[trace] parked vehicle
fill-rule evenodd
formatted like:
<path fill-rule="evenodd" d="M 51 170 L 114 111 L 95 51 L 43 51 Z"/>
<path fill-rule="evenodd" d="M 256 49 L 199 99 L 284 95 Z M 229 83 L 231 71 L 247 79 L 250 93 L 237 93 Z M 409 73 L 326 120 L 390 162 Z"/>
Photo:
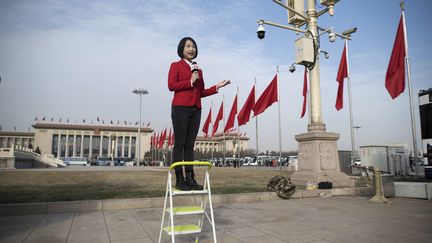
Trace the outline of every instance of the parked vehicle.
<path fill-rule="evenodd" d="M 89 166 L 90 164 L 87 158 L 83 157 L 65 157 L 67 158 L 63 158 L 64 164 L 67 166 Z"/>

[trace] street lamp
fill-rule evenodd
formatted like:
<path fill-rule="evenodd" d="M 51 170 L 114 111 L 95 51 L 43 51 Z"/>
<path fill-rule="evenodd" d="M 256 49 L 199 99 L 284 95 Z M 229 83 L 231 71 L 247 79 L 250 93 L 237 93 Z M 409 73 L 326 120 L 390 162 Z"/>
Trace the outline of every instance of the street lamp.
<path fill-rule="evenodd" d="M 359 158 L 359 154 L 360 152 L 356 145 L 354 143 L 353 148 L 357 151 L 353 151 L 353 158 L 354 156 L 353 160 Z M 356 129 L 356 137 L 358 148 L 359 148 L 360 148 L 359 143 L 359 129 L 362 127 L 360 126 L 353 126 L 353 129 Z M 353 141 L 355 141 L 354 139 Z"/>
<path fill-rule="evenodd" d="M 291 178 L 294 183 L 306 185 L 307 180 L 317 182 L 327 180 L 335 182 L 340 187 L 353 187 L 355 182 L 345 174 L 340 171 L 339 161 L 337 153 L 337 144 L 336 142 L 339 138 L 339 134 L 326 131 L 326 126 L 322 119 L 321 104 L 320 79 L 320 62 L 319 58 L 320 46 L 320 36 L 324 33 L 328 34 L 329 41 L 333 43 L 339 36 L 343 39 L 352 39 L 348 36 L 334 32 L 333 28 L 323 28 L 318 25 L 318 17 L 327 12 L 332 16 L 334 9 L 334 5 L 340 0 L 320 0 L 320 4 L 327 7 L 319 12 L 316 9 L 316 0 L 307 0 L 305 9 L 303 0 L 293 1 L 286 1 L 287 5 L 278 0 L 273 0 L 273 2 L 288 10 L 288 19 L 290 26 L 273 23 L 262 19 L 258 20 L 259 28 L 257 32 L 258 37 L 264 37 L 265 30 L 263 25 L 269 25 L 293 31 L 297 34 L 302 33 L 305 34 L 295 41 L 296 53 L 294 62 L 298 65 L 303 65 L 309 69 L 310 105 L 309 114 L 310 120 L 307 127 L 307 132 L 296 135 L 295 138 L 299 145 L 298 151 L 299 157 L 300 170 L 294 173 Z M 327 52 L 321 51 L 325 57 L 329 56 Z M 305 31 L 299 28 L 305 24 Z M 291 67 L 288 71 L 293 72 L 295 69 Z M 324 154 L 322 148 L 327 148 Z M 326 175 L 332 174 L 331 179 Z"/>
<path fill-rule="evenodd" d="M 139 106 L 139 116 L 138 133 L 138 154 L 137 165 L 138 167 L 140 162 L 141 156 L 141 119 L 142 101 L 142 95 L 145 95 L 150 93 L 146 90 L 142 89 L 135 89 L 131 92 L 138 95 L 139 95 L 140 99 Z"/>

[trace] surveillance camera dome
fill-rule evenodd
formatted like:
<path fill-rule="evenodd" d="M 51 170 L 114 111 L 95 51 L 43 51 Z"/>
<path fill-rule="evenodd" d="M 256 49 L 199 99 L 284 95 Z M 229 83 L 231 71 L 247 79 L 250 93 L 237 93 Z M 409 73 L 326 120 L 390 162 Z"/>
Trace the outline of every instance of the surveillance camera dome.
<path fill-rule="evenodd" d="M 324 53 L 325 58 L 328 59 L 329 59 L 329 53 L 325 52 L 327 53 Z"/>
<path fill-rule="evenodd" d="M 330 42 L 334 42 L 336 39 L 336 34 L 333 32 L 332 31 L 329 35 L 329 40 Z"/>
<path fill-rule="evenodd" d="M 262 24 L 259 24 L 259 26 L 257 30 L 257 36 L 260 40 L 261 39 L 265 38 L 265 30 Z"/>
<path fill-rule="evenodd" d="M 289 67 L 289 71 L 292 73 L 295 72 L 296 69 L 294 65 L 290 65 Z"/>

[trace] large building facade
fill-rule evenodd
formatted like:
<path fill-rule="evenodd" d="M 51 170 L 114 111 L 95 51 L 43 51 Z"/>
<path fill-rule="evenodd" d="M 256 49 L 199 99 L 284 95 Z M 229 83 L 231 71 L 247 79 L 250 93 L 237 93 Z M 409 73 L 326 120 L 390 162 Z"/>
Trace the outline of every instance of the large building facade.
<path fill-rule="evenodd" d="M 18 146 L 25 147 L 29 148 L 28 147 L 32 148 L 34 144 L 34 133 L 32 132 L 14 132 L 0 131 L 0 148 L 8 148 Z"/>
<path fill-rule="evenodd" d="M 240 136 L 236 133 L 226 133 L 224 137 L 222 134 L 217 134 L 213 137 L 206 137 L 198 136 L 195 143 L 195 150 L 205 153 L 209 153 L 212 149 L 214 153 L 215 152 L 224 152 L 224 150 L 229 153 L 236 154 L 240 149 L 240 153 L 244 151 L 248 148 L 248 144 L 249 138 L 244 136 Z"/>
<path fill-rule="evenodd" d="M 59 124 L 45 123 L 38 123 L 33 125 L 35 130 L 34 137 L 35 146 L 39 147 L 41 153 L 50 153 L 59 158 L 76 157 L 96 158 L 101 157 L 107 157 L 136 158 L 138 151 L 138 127 L 125 127 L 115 126 L 93 125 Z M 144 153 L 149 150 L 150 138 L 153 130 L 149 128 L 141 128 L 140 134 L 141 138 L 141 161 L 144 157 Z"/>
<path fill-rule="evenodd" d="M 28 147 L 39 150 L 41 154 L 51 154 L 58 158 L 82 157 L 83 158 L 124 158 L 135 159 L 138 155 L 138 127 L 122 126 L 71 124 L 51 123 L 37 123 L 32 125 L 34 132 L 4 132 L 0 131 L 0 148 L 8 148 L 16 146 Z M 195 150 L 205 153 L 216 152 L 224 152 L 235 154 L 240 150 L 241 152 L 247 149 L 249 137 L 239 136 L 235 133 L 228 133 L 224 135 L 218 134 L 211 138 L 198 136 L 195 143 Z M 153 129 L 147 127 L 140 129 L 141 139 L 141 156 L 140 160 L 144 160 L 144 155 L 151 150 L 150 143 Z"/>

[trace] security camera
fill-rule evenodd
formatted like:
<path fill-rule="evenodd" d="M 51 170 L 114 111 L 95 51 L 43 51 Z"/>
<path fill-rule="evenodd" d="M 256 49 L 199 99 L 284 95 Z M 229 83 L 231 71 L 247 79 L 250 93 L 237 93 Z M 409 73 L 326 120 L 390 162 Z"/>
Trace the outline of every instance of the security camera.
<path fill-rule="evenodd" d="M 355 28 L 352 28 L 348 30 L 342 32 L 342 35 L 346 36 L 350 36 L 351 34 L 356 32 L 357 31 L 357 27 L 353 27 Z"/>
<path fill-rule="evenodd" d="M 293 64 L 289 66 L 289 71 L 292 73 L 296 71 L 295 65 Z"/>
<path fill-rule="evenodd" d="M 257 36 L 260 40 L 261 39 L 265 38 L 265 30 L 262 22 L 260 22 L 257 30 Z"/>
<path fill-rule="evenodd" d="M 334 5 L 340 0 L 320 0 L 320 4 L 323 5 L 327 6 L 329 13 L 330 16 L 333 16 L 334 14 Z"/>
<path fill-rule="evenodd" d="M 330 57 L 328 52 L 323 50 L 320 50 L 320 53 L 324 53 L 324 57 L 327 59 L 329 59 L 329 57 Z"/>
<path fill-rule="evenodd" d="M 330 42 L 334 42 L 336 39 L 336 35 L 332 30 L 329 34 L 329 40 Z"/>

